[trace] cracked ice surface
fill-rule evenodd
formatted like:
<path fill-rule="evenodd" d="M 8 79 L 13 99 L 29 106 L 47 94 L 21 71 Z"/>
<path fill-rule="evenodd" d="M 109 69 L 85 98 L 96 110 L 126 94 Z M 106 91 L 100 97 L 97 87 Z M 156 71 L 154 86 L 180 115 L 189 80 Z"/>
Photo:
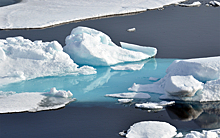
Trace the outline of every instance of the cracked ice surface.
<path fill-rule="evenodd" d="M 62 2 L 59 0 L 23 0 L 22 2 L 4 7 L 0 7 L 0 29 L 26 28 L 40 28 L 72 21 L 81 20 L 85 19 L 111 15 L 122 14 L 134 12 L 144 11 L 148 9 L 154 9 L 163 7 L 164 5 L 168 5 L 183 1 L 184 0 L 125 0 L 127 1 L 121 0 L 110 0 L 112 1 L 105 0 L 99 1 L 101 0 L 92 0 L 94 1 L 82 0 L 78 1 L 74 0 L 62 0 Z"/>

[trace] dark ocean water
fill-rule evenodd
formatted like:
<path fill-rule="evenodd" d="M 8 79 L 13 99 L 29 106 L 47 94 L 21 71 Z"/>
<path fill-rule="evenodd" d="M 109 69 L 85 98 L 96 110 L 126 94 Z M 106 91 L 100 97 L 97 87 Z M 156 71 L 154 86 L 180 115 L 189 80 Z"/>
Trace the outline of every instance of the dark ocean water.
<path fill-rule="evenodd" d="M 154 10 L 130 16 L 124 16 L 72 23 L 45 29 L 31 30 L 0 30 L 0 39 L 4 39 L 11 36 L 21 36 L 33 40 L 53 41 L 57 40 L 65 47 L 65 37 L 70 34 L 71 30 L 78 26 L 87 26 L 101 31 L 109 35 L 118 46 L 120 41 L 132 43 L 147 46 L 155 46 L 158 50 L 157 58 L 188 58 L 199 57 L 220 56 L 220 8 L 207 7 L 203 4 L 208 1 L 202 1 L 203 5 L 199 7 L 188 7 L 168 6 L 163 11 Z M 175 126 L 180 131 L 184 131 L 219 128 L 220 116 L 220 108 L 219 103 L 207 103 L 203 104 L 197 103 L 179 103 L 173 106 L 168 107 L 164 110 L 156 113 L 152 112 L 149 113 L 144 110 L 136 109 L 132 106 L 114 105 L 114 109 L 112 106 L 102 106 L 105 105 L 115 104 L 113 103 L 72 103 L 63 109 L 52 111 L 46 111 L 35 113 L 27 113 L 5 114 L 0 114 L 0 137 L 6 138 L 15 137 L 48 137 L 101 138 L 108 138 L 121 137 L 117 134 L 123 130 L 127 130 L 129 126 L 136 122 L 152 120 L 159 121 L 165 121 Z M 135 32 L 127 32 L 126 30 L 133 27 L 137 28 Z"/>

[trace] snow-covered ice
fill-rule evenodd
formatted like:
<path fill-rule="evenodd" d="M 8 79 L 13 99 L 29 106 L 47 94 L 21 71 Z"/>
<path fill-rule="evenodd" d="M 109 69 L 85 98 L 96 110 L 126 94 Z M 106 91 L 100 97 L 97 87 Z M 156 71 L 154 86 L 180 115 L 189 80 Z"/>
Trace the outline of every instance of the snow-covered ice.
<path fill-rule="evenodd" d="M 164 1 L 158 0 L 135 0 L 137 1 L 129 0 L 110 0 L 112 1 L 105 0 L 99 1 L 101 0 L 92 0 L 94 1 L 82 0 L 78 1 L 74 0 L 62 0 L 62 2 L 59 0 L 24 0 L 19 3 L 3 7 L 0 7 L 0 29 L 4 29 L 27 28 L 40 28 L 72 21 L 79 21 L 79 20 L 95 18 L 104 16 L 122 14 L 136 12 L 145 11 L 148 9 L 154 9 L 163 7 L 163 6 L 172 4 L 183 1 L 185 0 L 162 0 Z"/>
<path fill-rule="evenodd" d="M 144 121 L 133 124 L 127 131 L 127 134 L 125 136 L 128 138 L 170 138 L 176 135 L 177 134 L 176 130 L 177 132 L 176 128 L 168 123 L 164 122 L 154 121 Z"/>
<path fill-rule="evenodd" d="M 148 103 L 135 104 L 135 107 L 139 108 L 143 108 L 152 110 L 163 109 L 163 107 L 167 105 L 171 105 L 175 103 L 175 101 L 168 102 L 164 101 L 163 101 L 159 103 L 146 102 Z"/>
<path fill-rule="evenodd" d="M 162 99 L 173 99 L 177 100 L 194 101 L 204 102 L 205 101 L 220 101 L 220 79 L 220 57 L 218 56 L 216 57 L 200 58 L 181 60 L 176 60 L 167 68 L 166 73 L 167 73 L 165 77 L 156 82 L 152 84 L 148 84 L 144 85 L 134 83 L 132 87 L 127 90 L 134 91 L 144 91 L 165 94 L 160 97 Z M 188 83 L 187 81 L 186 83 L 186 78 L 190 78 L 190 82 L 194 81 L 193 87 L 188 87 L 190 85 L 186 86 L 194 91 L 198 90 L 197 91 L 194 96 L 190 97 L 181 97 L 182 95 L 171 96 L 170 94 L 166 92 L 167 89 L 171 89 L 174 87 L 170 87 L 168 86 L 174 82 L 174 83 L 178 83 L 179 86 Z M 173 81 L 169 83 L 170 78 L 172 78 L 172 77 L 176 78 L 180 78 L 178 79 Z M 205 83 L 201 86 L 202 82 Z M 191 79 L 193 75 L 194 79 Z M 178 91 L 173 89 L 173 91 Z M 193 80 L 196 79 L 197 81 Z M 188 76 L 191 75 L 191 77 Z M 168 85 L 167 87 L 165 86 Z M 203 85 L 203 90 L 202 88 Z M 192 95 L 187 95 L 190 96 Z"/>
<path fill-rule="evenodd" d="M 132 48 L 132 50 L 128 50 L 120 47 L 116 45 L 111 41 L 110 37 L 100 31 L 86 27 L 78 27 L 73 29 L 70 35 L 66 37 L 66 46 L 64 46 L 64 51 L 70 55 L 70 56 L 74 61 L 75 62 L 79 64 L 97 66 L 106 66 L 127 62 L 139 61 L 150 58 L 156 55 L 156 48 L 147 48 L 139 46 L 139 47 L 141 47 L 134 51 Z M 146 54 L 148 50 L 149 54 Z"/>
<path fill-rule="evenodd" d="M 133 99 L 118 99 L 118 102 L 121 103 L 129 103 L 133 101 Z"/>
<path fill-rule="evenodd" d="M 220 135 L 218 135 L 219 130 L 211 130 L 209 131 L 203 130 L 201 133 L 197 131 L 192 131 L 184 136 L 186 137 L 184 138 L 218 138 Z"/>
<path fill-rule="evenodd" d="M 66 91 L 59 91 L 58 96 L 56 94 L 39 92 L 33 92 L 15 93 L 11 94 L 2 96 L 0 98 L 0 113 L 5 113 L 24 112 L 35 112 L 39 111 L 57 109 L 63 107 L 67 104 L 75 100 L 75 98 L 63 96 L 64 95 L 67 93 Z M 70 95 L 70 93 L 73 94 L 71 92 L 68 92 Z M 61 98 L 60 96 L 61 94 Z"/>
<path fill-rule="evenodd" d="M 84 74 L 86 75 L 91 74 L 95 74 L 96 70 L 92 67 L 86 66 L 79 68 L 70 57 L 69 55 L 64 52 L 62 46 L 56 41 L 49 42 L 35 41 L 33 42 L 20 36 L 16 37 L 11 37 L 4 39 L 0 39 L 0 67 L 1 65 L 0 72 L 0 85 L 3 85 L 23 80 L 27 80 L 39 77 L 50 76 L 62 75 L 71 74 Z"/>
<path fill-rule="evenodd" d="M 209 6 L 213 6 L 216 7 L 220 6 L 220 2 L 216 1 L 211 1 L 207 4 L 205 5 Z"/>
<path fill-rule="evenodd" d="M 126 92 L 128 93 L 123 93 L 109 94 L 104 95 L 108 97 L 123 98 L 129 99 L 136 98 L 142 98 L 146 99 L 150 98 L 150 95 L 146 93 L 142 93 L 130 92 Z"/>
<path fill-rule="evenodd" d="M 129 32 L 133 32 L 136 31 L 136 28 L 131 28 L 126 30 Z"/>
<path fill-rule="evenodd" d="M 130 50 L 144 53 L 150 56 L 150 57 L 154 57 L 157 53 L 157 49 L 153 47 L 140 46 L 138 45 L 128 43 L 122 42 L 120 42 L 120 44 L 122 48 Z"/>
<path fill-rule="evenodd" d="M 179 6 L 186 7 L 199 7 L 201 4 L 201 2 L 197 1 L 195 2 L 194 2 L 191 4 L 183 4 L 185 3 L 178 4 Z"/>
<path fill-rule="evenodd" d="M 191 75 L 187 76 L 171 76 L 167 78 L 164 89 L 165 89 L 165 91 L 171 95 L 181 97 L 189 97 L 194 96 L 194 95 L 198 90 L 202 90 L 203 88 L 203 83 L 197 80 Z"/>
<path fill-rule="evenodd" d="M 137 70 L 141 70 L 144 65 L 145 64 L 127 64 L 125 65 L 120 65 L 112 66 L 111 69 L 116 70 L 135 70 L 133 71 Z"/>
<path fill-rule="evenodd" d="M 175 137 L 180 138 L 178 137 L 183 137 L 183 135 L 180 131 Z"/>
<path fill-rule="evenodd" d="M 53 95 L 59 97 L 63 97 L 66 98 L 74 96 L 73 95 L 70 91 L 58 90 L 57 91 L 55 87 L 54 87 L 52 88 L 51 88 L 50 92 L 45 93 L 43 94 L 49 95 Z"/>

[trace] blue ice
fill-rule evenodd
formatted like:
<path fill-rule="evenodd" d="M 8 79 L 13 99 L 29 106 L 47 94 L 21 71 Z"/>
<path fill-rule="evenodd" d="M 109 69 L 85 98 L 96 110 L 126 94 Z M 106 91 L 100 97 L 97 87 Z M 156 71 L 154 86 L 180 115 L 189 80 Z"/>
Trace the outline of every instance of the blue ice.
<path fill-rule="evenodd" d="M 0 88 L 0 91 L 13 91 L 17 93 L 28 92 L 49 92 L 52 87 L 56 87 L 56 89 L 60 90 L 64 90 L 68 91 L 69 90 L 73 93 L 73 97 L 77 99 L 76 103 L 77 102 L 116 102 L 117 99 L 104 96 L 107 94 L 120 93 L 124 92 L 128 92 L 128 88 L 132 86 L 134 82 L 140 84 L 149 84 L 154 82 L 148 78 L 152 77 L 161 78 L 165 76 L 165 72 L 168 67 L 175 59 L 163 59 L 153 58 L 139 62 L 134 62 L 144 64 L 143 68 L 138 71 L 115 71 L 108 67 L 96 67 L 97 71 L 97 74 L 89 75 L 75 75 L 61 76 L 43 77 L 16 83 L 9 84 Z M 146 100 L 149 101 L 158 102 L 160 94 L 149 93 L 151 96 L 151 98 Z"/>

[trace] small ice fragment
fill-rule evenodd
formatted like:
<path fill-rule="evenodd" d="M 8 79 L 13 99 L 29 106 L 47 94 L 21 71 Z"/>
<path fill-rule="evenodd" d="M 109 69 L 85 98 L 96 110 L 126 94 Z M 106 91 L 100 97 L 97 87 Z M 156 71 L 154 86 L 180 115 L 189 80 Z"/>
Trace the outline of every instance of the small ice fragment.
<path fill-rule="evenodd" d="M 151 81 L 155 81 L 159 80 L 159 78 L 153 77 L 149 77 L 150 82 Z"/>
<path fill-rule="evenodd" d="M 162 106 L 171 105 L 175 103 L 175 101 L 169 101 L 171 102 L 164 101 L 162 101 L 158 104 Z"/>
<path fill-rule="evenodd" d="M 131 28 L 126 30 L 129 32 L 133 32 L 136 31 L 136 28 Z"/>
<path fill-rule="evenodd" d="M 133 99 L 118 99 L 118 102 L 121 103 L 129 103 L 133 101 Z"/>
<path fill-rule="evenodd" d="M 111 69 L 116 70 L 133 70 L 133 71 L 137 70 L 141 70 L 143 68 L 144 64 L 128 64 L 126 65 L 119 65 L 111 67 Z"/>
<path fill-rule="evenodd" d="M 148 103 L 136 104 L 135 103 L 135 107 L 140 108 L 151 109 L 152 110 L 161 109 L 164 107 L 162 106 L 157 103 L 146 102 Z"/>
<path fill-rule="evenodd" d="M 199 7 L 201 4 L 201 2 L 197 1 L 195 2 L 194 2 L 191 4 L 182 4 L 184 3 L 179 4 L 179 6 L 186 7 L 195 7 L 195 6 Z"/>
<path fill-rule="evenodd" d="M 208 5 L 211 6 L 217 7 L 220 6 L 220 2 L 216 1 L 210 1 Z"/>
<path fill-rule="evenodd" d="M 178 137 L 183 137 L 183 135 L 180 131 L 175 137 L 180 138 Z"/>
<path fill-rule="evenodd" d="M 149 94 L 145 93 L 141 93 L 131 92 L 127 92 L 129 93 L 124 93 L 110 94 L 108 94 L 104 95 L 108 97 L 123 98 L 129 99 L 132 98 L 142 98 L 147 99 L 151 97 Z"/>

